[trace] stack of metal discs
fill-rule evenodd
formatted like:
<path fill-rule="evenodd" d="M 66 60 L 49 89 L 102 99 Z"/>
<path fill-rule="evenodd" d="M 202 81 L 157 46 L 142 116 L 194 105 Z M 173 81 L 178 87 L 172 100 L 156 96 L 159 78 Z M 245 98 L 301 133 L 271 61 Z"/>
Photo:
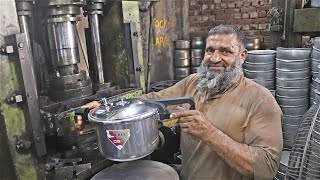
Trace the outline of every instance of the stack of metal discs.
<path fill-rule="evenodd" d="M 314 45 L 312 49 L 311 69 L 312 75 L 312 81 L 310 89 L 310 103 L 311 105 L 315 103 L 316 95 L 316 91 L 318 82 L 320 82 L 319 78 L 318 77 L 319 72 L 320 58 L 320 37 L 315 37 L 314 40 Z M 318 94 L 319 92 L 319 90 L 317 90 Z"/>
<path fill-rule="evenodd" d="M 309 108 L 310 74 L 310 62 L 311 48 L 277 48 L 276 69 L 276 99 L 284 115 L 283 125 L 282 126 L 283 130 L 284 146 L 285 149 L 291 149 L 293 144 L 294 138 L 296 134 L 298 128 L 301 123 L 302 118 Z"/>
<path fill-rule="evenodd" d="M 312 89 L 314 89 L 313 91 L 314 99 L 311 99 L 311 96 L 310 99 L 310 100 L 313 104 L 310 105 L 316 104 L 320 104 L 320 75 L 319 73 L 314 81 L 313 79 L 311 86 L 314 86 L 312 87 L 311 87 L 310 91 L 311 93 Z M 320 69 L 320 65 L 318 65 L 319 70 Z M 315 101 L 312 101 L 313 100 Z"/>
<path fill-rule="evenodd" d="M 246 60 L 243 65 L 245 78 L 246 77 L 253 80 L 254 81 L 270 90 L 270 91 L 274 96 L 275 92 L 275 63 L 276 51 L 272 50 L 250 50 L 252 51 L 248 51 L 248 56 Z"/>
<path fill-rule="evenodd" d="M 191 73 L 196 73 L 197 71 L 197 69 L 201 64 L 204 57 L 206 41 L 207 40 L 203 37 L 195 37 L 191 38 L 191 47 L 190 51 L 191 55 Z"/>
<path fill-rule="evenodd" d="M 282 154 L 281 156 L 279 168 L 275 178 L 273 179 L 276 180 L 284 180 L 285 178 L 286 171 L 288 166 L 290 151 L 288 151 L 284 150 L 283 152 L 282 150 Z"/>
<path fill-rule="evenodd" d="M 189 53 L 190 47 L 190 41 L 184 40 L 177 40 L 176 42 L 175 40 L 175 44 L 174 63 L 174 67 L 175 67 L 174 71 L 175 71 L 174 75 L 176 80 L 180 80 L 183 79 L 189 75 L 190 75 L 190 51 Z"/>

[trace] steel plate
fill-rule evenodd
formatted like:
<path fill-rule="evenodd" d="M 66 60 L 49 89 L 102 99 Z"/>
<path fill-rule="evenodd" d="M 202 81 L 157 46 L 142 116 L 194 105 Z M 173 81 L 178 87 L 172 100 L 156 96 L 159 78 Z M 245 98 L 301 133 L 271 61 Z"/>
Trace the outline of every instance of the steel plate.
<path fill-rule="evenodd" d="M 179 177 L 176 171 L 171 167 L 170 166 L 160 162 L 147 160 L 136 160 L 138 161 L 133 161 L 117 164 L 116 164 L 101 171 L 92 177 L 91 180 L 126 180 L 155 180 L 162 179 L 179 180 Z"/>

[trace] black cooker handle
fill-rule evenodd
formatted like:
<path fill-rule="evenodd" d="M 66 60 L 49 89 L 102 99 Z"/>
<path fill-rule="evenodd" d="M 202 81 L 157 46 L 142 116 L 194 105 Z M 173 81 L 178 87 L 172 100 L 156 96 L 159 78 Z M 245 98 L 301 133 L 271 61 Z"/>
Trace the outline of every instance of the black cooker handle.
<path fill-rule="evenodd" d="M 195 103 L 193 98 L 189 96 L 185 97 L 174 98 L 164 99 L 153 99 L 155 100 L 152 100 L 160 103 L 166 106 L 166 107 L 172 105 L 184 104 L 186 103 L 190 105 L 190 109 L 193 110 L 195 110 Z"/>
<path fill-rule="evenodd" d="M 173 112 L 177 112 L 180 110 L 175 110 L 171 111 L 167 110 L 166 106 L 167 107 L 171 105 L 185 104 L 186 103 L 190 105 L 190 109 L 193 110 L 195 110 L 195 103 L 193 98 L 191 97 L 178 97 L 180 98 L 162 99 L 157 99 L 151 100 L 158 104 L 158 103 L 163 105 L 161 106 L 159 106 L 159 110 L 160 118 L 161 120 L 165 119 L 169 119 L 170 118 L 170 114 L 175 113 Z M 163 107 L 164 105 L 165 107 L 165 108 Z"/>

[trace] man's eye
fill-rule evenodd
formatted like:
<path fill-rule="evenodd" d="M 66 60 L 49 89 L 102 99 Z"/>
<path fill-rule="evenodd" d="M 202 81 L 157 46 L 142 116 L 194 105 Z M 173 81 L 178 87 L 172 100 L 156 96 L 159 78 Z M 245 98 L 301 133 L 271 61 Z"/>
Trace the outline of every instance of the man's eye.
<path fill-rule="evenodd" d="M 207 54 L 208 53 L 212 53 L 214 51 L 211 49 L 206 49 Z"/>
<path fill-rule="evenodd" d="M 222 53 L 226 55 L 231 54 L 231 52 L 226 50 L 223 50 Z"/>

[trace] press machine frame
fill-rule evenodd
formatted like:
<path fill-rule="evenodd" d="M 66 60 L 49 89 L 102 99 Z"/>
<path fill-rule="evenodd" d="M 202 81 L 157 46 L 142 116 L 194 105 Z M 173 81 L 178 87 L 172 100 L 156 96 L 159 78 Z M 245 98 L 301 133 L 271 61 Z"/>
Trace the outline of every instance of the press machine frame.
<path fill-rule="evenodd" d="M 123 22 L 126 23 L 127 33 L 127 44 L 131 45 L 132 49 L 133 72 L 134 76 L 129 81 L 135 86 L 131 89 L 110 90 L 108 85 L 103 81 L 99 57 L 100 55 L 99 51 L 95 51 L 96 75 L 95 89 L 96 93 L 85 97 L 68 99 L 64 101 L 58 100 L 53 103 L 42 106 L 42 101 L 39 94 L 39 85 L 35 74 L 32 50 L 32 43 L 30 39 L 30 33 L 29 20 L 34 2 L 34 0 L 10 0 L 2 4 L 3 10 L 0 11 L 0 16 L 5 18 L 0 29 L 0 44 L 1 48 L 0 75 L 0 83 L 7 83 L 0 86 L 0 104 L 1 108 L 0 117 L 1 139 L 0 144 L 1 150 L 0 157 L 7 161 L 2 161 L 1 166 L 5 166 L 8 168 L 1 168 L 0 172 L 0 176 L 7 179 L 87 179 L 102 169 L 115 163 L 101 157 L 99 161 L 92 163 L 88 162 L 82 163 L 82 157 L 78 157 L 71 159 L 65 159 L 57 157 L 49 157 L 48 140 L 46 136 L 48 133 L 63 134 L 64 120 L 72 119 L 74 114 L 69 115 L 63 119 L 58 119 L 54 120 L 54 113 L 43 112 L 43 109 L 57 108 L 65 104 L 70 108 L 80 105 L 91 100 L 97 99 L 108 94 L 110 100 L 115 99 L 136 97 L 145 92 L 145 88 L 144 65 L 138 0 L 122 1 Z M 91 22 L 91 27 L 97 27 L 97 21 L 96 14 L 92 13 L 89 18 Z M 94 47 L 99 46 L 97 37 L 94 37 L 92 43 Z M 103 3 L 106 0 L 89 0 L 93 2 Z M 153 0 L 143 0 L 146 1 L 155 1 Z"/>

